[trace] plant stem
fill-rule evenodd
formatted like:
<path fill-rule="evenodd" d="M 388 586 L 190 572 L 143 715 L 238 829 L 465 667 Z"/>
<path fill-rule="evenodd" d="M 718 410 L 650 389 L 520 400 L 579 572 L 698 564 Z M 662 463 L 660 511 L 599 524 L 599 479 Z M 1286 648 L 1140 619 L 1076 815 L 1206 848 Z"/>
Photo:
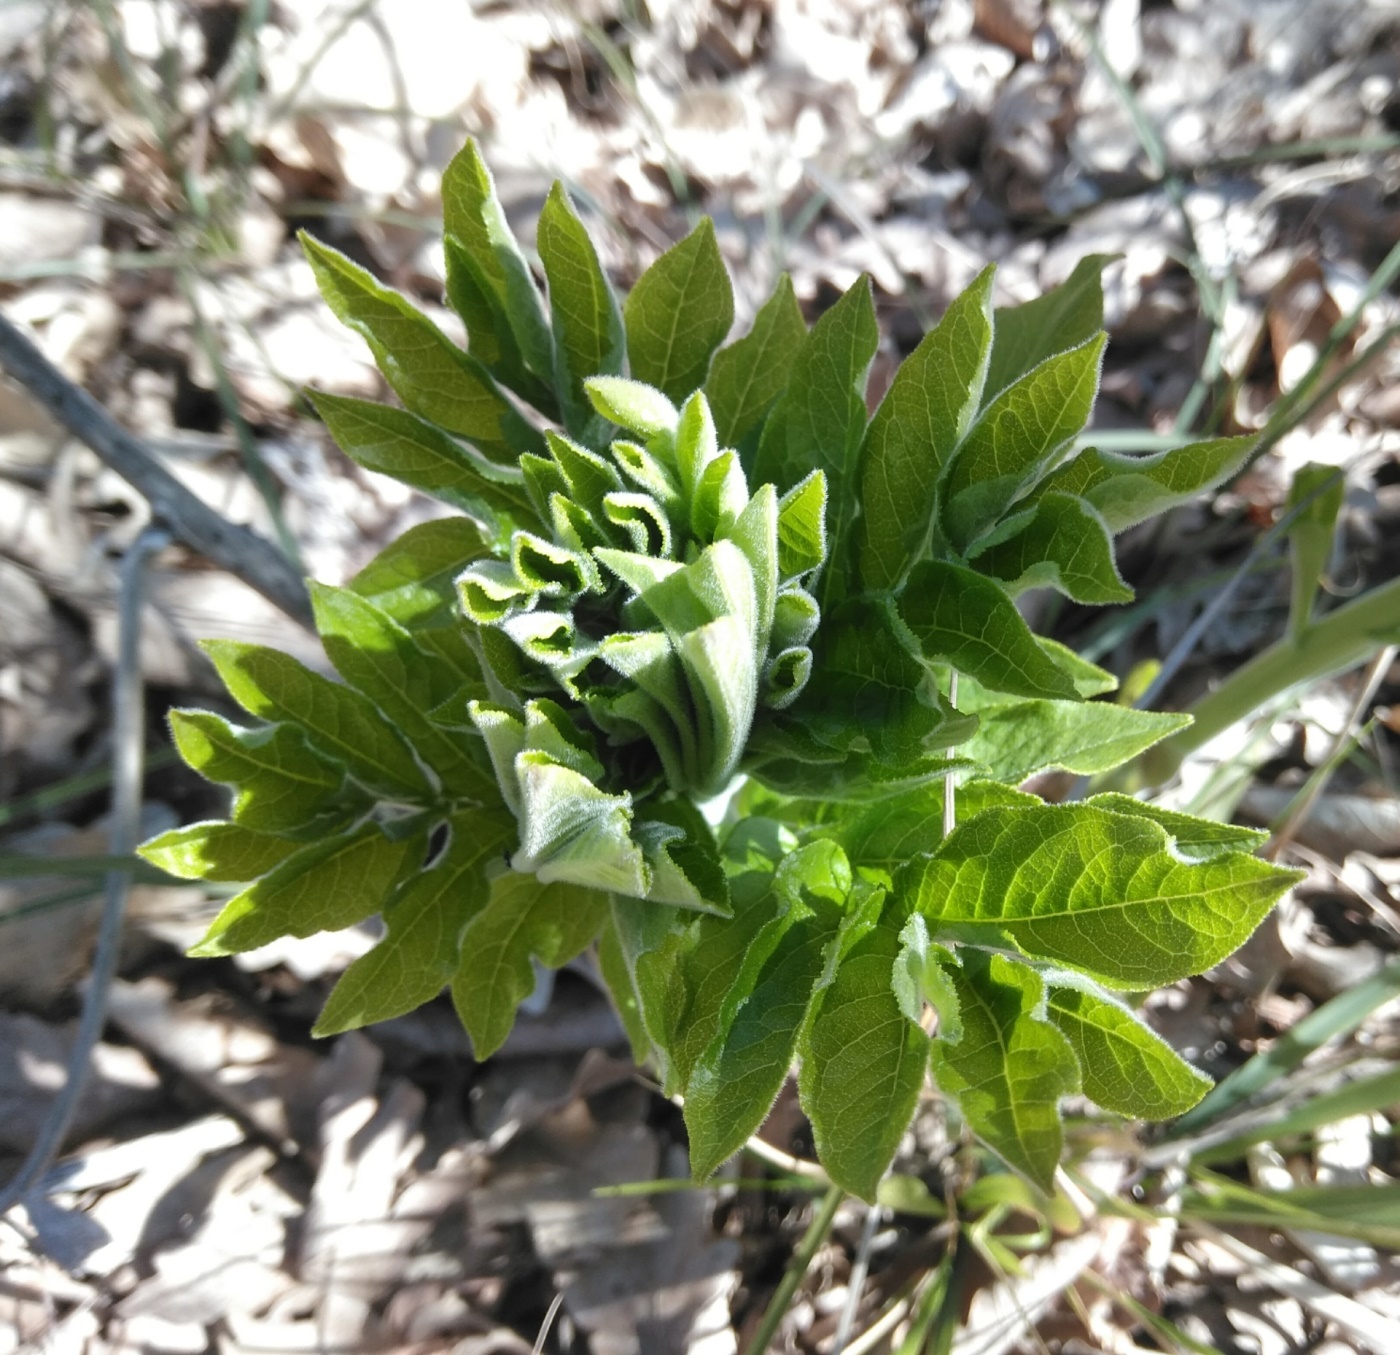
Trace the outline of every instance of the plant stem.
<path fill-rule="evenodd" d="M 824 1196 L 820 1207 L 807 1229 L 764 1313 L 763 1319 L 745 1351 L 745 1355 L 765 1355 L 791 1302 L 817 1251 L 829 1233 L 837 1210 L 844 1199 L 844 1191 L 834 1184 Z"/>
<path fill-rule="evenodd" d="M 1161 781 L 1170 776 L 1187 756 L 1223 730 L 1257 710 L 1274 697 L 1294 686 L 1345 670 L 1363 662 L 1400 633 L 1400 578 L 1380 586 L 1332 611 L 1296 639 L 1286 636 L 1237 670 L 1191 709 L 1194 723 L 1150 752 L 1145 765 L 1152 780 Z"/>

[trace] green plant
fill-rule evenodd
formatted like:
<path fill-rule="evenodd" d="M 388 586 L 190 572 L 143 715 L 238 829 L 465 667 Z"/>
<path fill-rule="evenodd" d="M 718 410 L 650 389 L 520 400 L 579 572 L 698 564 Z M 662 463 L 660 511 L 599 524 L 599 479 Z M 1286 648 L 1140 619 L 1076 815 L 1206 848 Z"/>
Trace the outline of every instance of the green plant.
<path fill-rule="evenodd" d="M 315 239 L 304 242 L 327 302 L 366 341 L 404 408 L 321 394 L 314 403 L 347 454 L 460 510 L 401 536 L 345 588 L 311 585 L 317 623 L 339 684 L 266 647 L 219 641 L 205 645 L 233 698 L 262 723 L 242 729 L 207 711 L 175 711 L 171 732 L 191 767 L 236 790 L 230 820 L 175 829 L 145 845 L 145 857 L 181 877 L 253 882 L 228 903 L 194 953 L 214 957 L 383 915 L 385 938 L 337 984 L 316 1029 L 326 1035 L 411 1010 L 447 987 L 482 1059 L 500 1047 L 534 982 L 533 961 L 557 967 L 592 946 L 636 1050 L 684 1100 L 695 1173 L 707 1176 L 758 1128 L 794 1061 L 822 1163 L 837 1185 L 871 1199 L 909 1122 L 928 1070 L 974 1132 L 1023 1175 L 1047 1189 L 1062 1151 L 1061 1097 L 1078 1092 L 1134 1119 L 1179 1115 L 1210 1085 L 1140 1022 L 1122 996 L 1205 971 L 1246 939 L 1295 876 L 1249 855 L 1260 835 L 1157 809 L 1121 794 L 1054 806 L 1014 787 L 1048 767 L 1095 775 L 1133 758 L 1188 722 L 1093 699 L 1114 689 L 1111 675 L 1030 630 L 1013 603 L 1023 589 L 1046 584 L 1085 604 L 1129 599 L 1114 562 L 1113 534 L 1231 475 L 1250 453 L 1249 439 L 1220 438 L 1141 458 L 1070 449 L 1092 410 L 1103 346 L 1099 257 L 1039 301 L 993 312 L 988 268 L 906 360 L 872 418 L 864 391 L 879 335 L 869 283 L 858 282 L 808 331 L 786 278 L 735 343 L 731 286 L 708 221 L 654 263 L 620 306 L 563 188 L 554 186 L 538 223 L 544 297 L 508 226 L 476 147 L 468 144 L 444 176 L 447 293 L 470 338 L 463 351 L 404 299 Z"/>

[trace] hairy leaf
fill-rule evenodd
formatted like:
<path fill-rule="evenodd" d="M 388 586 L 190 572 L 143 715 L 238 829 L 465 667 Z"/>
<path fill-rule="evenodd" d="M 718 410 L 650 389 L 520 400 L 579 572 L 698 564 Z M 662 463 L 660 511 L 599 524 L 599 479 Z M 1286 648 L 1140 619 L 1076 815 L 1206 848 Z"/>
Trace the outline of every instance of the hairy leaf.
<path fill-rule="evenodd" d="M 711 406 L 721 446 L 738 446 L 758 426 L 788 384 L 793 362 L 808 332 L 788 274 L 782 275 L 772 294 L 758 312 L 748 334 L 716 353 L 704 388 Z"/>
<path fill-rule="evenodd" d="M 361 921 L 379 911 L 411 852 L 422 850 L 422 837 L 391 841 L 376 824 L 367 823 L 349 833 L 303 847 L 226 904 L 199 943 L 188 953 L 203 959 L 253 950 L 284 936 L 305 937 L 321 931 L 339 930 Z"/>
<path fill-rule="evenodd" d="M 1086 986 L 1058 984 L 1050 974 L 1047 1015 L 1068 1040 L 1082 1069 L 1084 1093 L 1101 1107 L 1128 1117 L 1158 1121 L 1182 1114 L 1197 1103 L 1213 1085 L 1211 1079 L 1193 1068 L 1126 1006 L 1105 994 L 1094 993 Z"/>
<path fill-rule="evenodd" d="M 137 851 L 144 859 L 178 878 L 244 882 L 258 878 L 300 849 L 300 844 L 285 837 L 254 831 L 246 827 L 222 821 L 205 821 L 167 831 L 141 845 Z"/>
<path fill-rule="evenodd" d="M 631 373 L 634 378 L 656 388 L 677 404 L 704 384 L 713 354 L 728 334 L 734 319 L 733 289 L 717 245 L 712 222 L 706 217 L 691 233 L 656 260 L 639 278 L 623 308 Z"/>
<path fill-rule="evenodd" d="M 531 957 L 554 969 L 574 958 L 595 938 L 607 918 L 607 896 L 599 891 L 561 882 L 544 883 L 530 876 L 511 872 L 493 880 L 489 901 L 468 923 L 462 937 L 461 960 L 452 984 L 452 999 L 471 1038 L 477 1060 L 486 1059 L 500 1048 L 513 1028 L 517 1006 L 535 987 Z"/>
<path fill-rule="evenodd" d="M 351 964 L 332 991 L 313 1033 L 322 1037 L 392 1018 L 413 1010 L 434 998 L 452 979 L 459 966 L 461 934 L 469 921 L 486 905 L 489 895 L 488 869 L 504 867 L 506 852 L 514 839 L 515 828 L 510 816 L 473 809 L 447 820 L 448 844 L 430 868 L 405 880 L 384 910 L 387 933 L 376 946 Z"/>
<path fill-rule="evenodd" d="M 860 566 L 864 586 L 875 590 L 894 588 L 923 552 L 934 524 L 935 494 L 939 477 L 960 446 L 980 401 L 992 340 L 990 297 L 994 268 L 990 265 L 952 304 L 937 327 L 929 332 L 901 366 L 868 427 L 862 451 Z"/>
<path fill-rule="evenodd" d="M 956 1099 L 971 1129 L 1009 1163 L 1045 1192 L 1051 1192 L 1063 1140 L 1058 1101 L 1079 1089 L 1080 1074 L 1073 1050 L 1063 1034 L 1037 1014 L 1043 1010 L 1044 987 L 1039 974 L 1007 957 L 964 948 L 959 951 L 960 965 L 948 969 L 960 1008 L 961 1028 L 956 1039 L 943 1034 L 932 1043 L 932 1071 L 940 1090 Z"/>
<path fill-rule="evenodd" d="M 1147 818 L 1161 825 L 1171 836 L 1176 851 L 1194 859 L 1205 859 L 1233 852 L 1253 852 L 1268 839 L 1268 831 L 1217 822 L 1168 809 L 1118 793 L 1104 793 L 1092 797 L 1087 803 L 1108 811 Z"/>
<path fill-rule="evenodd" d="M 1011 943 L 1027 955 L 1068 965 L 1118 989 L 1149 989 L 1206 971 L 1240 946 L 1299 874 L 1241 854 L 1189 862 L 1172 852 L 1167 832 L 1156 823 L 1082 804 L 1033 808 L 992 808 L 956 828 L 929 860 L 911 863 L 896 884 L 909 891 L 935 932 L 995 944 Z"/>

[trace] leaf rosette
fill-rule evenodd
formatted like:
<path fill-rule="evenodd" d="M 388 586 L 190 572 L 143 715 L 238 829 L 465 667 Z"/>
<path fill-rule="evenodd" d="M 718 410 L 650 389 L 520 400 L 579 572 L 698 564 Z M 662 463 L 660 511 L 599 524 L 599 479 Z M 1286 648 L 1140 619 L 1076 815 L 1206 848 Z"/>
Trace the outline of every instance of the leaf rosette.
<path fill-rule="evenodd" d="M 470 143 L 443 177 L 447 301 L 466 328 L 464 349 L 422 311 L 320 241 L 303 241 L 326 302 L 365 339 L 400 406 L 316 393 L 315 407 L 350 458 L 440 499 L 449 515 L 406 531 L 343 588 L 312 584 L 315 621 L 338 681 L 270 648 L 219 640 L 205 648 L 249 726 L 203 711 L 175 711 L 171 731 L 187 763 L 233 791 L 229 819 L 178 828 L 145 844 L 144 855 L 179 876 L 241 883 L 195 951 L 219 956 L 382 916 L 383 938 L 339 980 L 316 1028 L 323 1035 L 408 1012 L 447 988 L 481 1059 L 503 1044 L 540 965 L 559 967 L 591 947 L 636 1051 L 684 1101 L 694 1171 L 706 1175 L 756 1131 L 793 1067 L 823 1165 L 845 1187 L 873 1199 L 931 1073 L 971 1130 L 1027 1179 L 1048 1190 L 1062 1149 L 1061 1098 L 1081 1090 L 1115 1115 L 1158 1119 L 1189 1109 L 1207 1083 L 1141 1021 L 1122 995 L 1204 971 L 1240 945 L 1295 877 L 1250 855 L 1259 837 L 1112 793 L 1057 807 L 1016 787 L 1045 770 L 1096 776 L 1135 758 L 1188 720 L 1112 704 L 1113 676 L 1029 629 L 1015 599 L 1035 586 L 1096 606 L 1132 597 L 1114 562 L 1115 534 L 1232 475 L 1250 453 L 1249 439 L 1218 439 L 1138 459 L 1078 448 L 1096 393 L 1104 343 L 1099 256 L 1037 302 L 994 310 L 986 269 L 904 361 L 872 415 L 865 382 L 880 339 L 869 281 L 862 279 L 809 328 L 785 278 L 734 342 L 732 286 L 707 220 L 653 264 L 620 304 L 567 194 L 556 184 L 537 225 L 540 284 Z"/>

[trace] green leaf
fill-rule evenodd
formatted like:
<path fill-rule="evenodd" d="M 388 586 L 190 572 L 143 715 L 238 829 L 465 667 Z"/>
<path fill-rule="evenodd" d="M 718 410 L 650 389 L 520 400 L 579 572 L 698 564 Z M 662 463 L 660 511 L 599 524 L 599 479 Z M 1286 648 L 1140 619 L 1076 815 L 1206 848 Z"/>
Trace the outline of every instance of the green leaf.
<path fill-rule="evenodd" d="M 300 849 L 301 843 L 224 821 L 206 821 L 166 831 L 137 848 L 139 856 L 178 878 L 244 882 L 258 878 Z"/>
<path fill-rule="evenodd" d="M 867 588 L 893 589 L 925 551 L 934 520 L 937 481 L 963 440 L 980 401 L 992 342 L 990 299 L 994 267 L 989 265 L 949 308 L 940 322 L 903 362 L 867 430 L 862 451 L 862 523 L 860 539 L 861 579 Z"/>
<path fill-rule="evenodd" d="M 598 945 L 599 969 L 629 1041 L 634 1064 L 644 1066 L 653 1056 L 653 1050 L 643 1017 L 636 987 L 632 979 L 615 921 L 611 918 L 605 923 Z"/>
<path fill-rule="evenodd" d="M 1111 534 L 1101 516 L 1085 499 L 1053 491 L 1037 498 L 1032 518 L 1012 537 L 975 556 L 979 570 L 1003 582 L 1014 597 L 1029 587 L 1052 586 L 1073 600 L 1093 606 L 1131 601 L 1134 595 L 1117 570 Z"/>
<path fill-rule="evenodd" d="M 1086 802 L 1103 810 L 1146 818 L 1160 824 L 1170 835 L 1178 852 L 1193 859 L 1202 860 L 1232 852 L 1253 852 L 1268 840 L 1268 831 L 1222 823 L 1167 809 L 1123 794 L 1110 792 L 1093 796 Z"/>
<path fill-rule="evenodd" d="M 1311 623 L 1317 592 L 1332 553 L 1337 519 L 1345 496 L 1346 478 L 1341 468 L 1308 462 L 1294 474 L 1285 511 L 1301 510 L 1289 532 L 1292 569 L 1289 629 L 1294 638 L 1300 637 Z"/>
<path fill-rule="evenodd" d="M 1049 357 L 1079 345 L 1102 329 L 1103 305 L 1101 276 L 1103 267 L 1117 256 L 1097 254 L 1083 257 L 1066 282 L 1039 297 L 1018 306 L 997 309 L 994 318 L 995 339 L 985 387 L 989 401 Z"/>
<path fill-rule="evenodd" d="M 519 476 L 509 477 L 440 429 L 406 411 L 375 402 L 312 391 L 311 401 L 340 448 L 365 469 L 392 477 L 456 507 L 497 534 L 507 535 L 512 527 L 539 522 Z"/>
<path fill-rule="evenodd" d="M 778 572 L 780 580 L 787 582 L 811 573 L 823 564 L 827 555 L 826 520 L 826 478 L 821 470 L 812 471 L 779 500 L 778 521 Z"/>
<path fill-rule="evenodd" d="M 1047 359 L 993 400 L 966 438 L 953 463 L 944 492 L 944 525 L 957 546 L 967 547 L 998 522 L 1010 506 L 1050 470 L 1061 451 L 1084 426 L 1092 409 L 1106 335 L 1100 334 L 1076 348 Z"/>
<path fill-rule="evenodd" d="M 1039 974 L 1007 957 L 964 948 L 959 951 L 960 964 L 948 970 L 959 1003 L 962 1027 L 957 1040 L 943 1034 L 933 1042 L 931 1063 L 936 1084 L 946 1094 L 956 1098 L 970 1128 L 1004 1160 L 1045 1192 L 1051 1193 L 1063 1143 L 1059 1099 L 1080 1089 L 1080 1074 L 1073 1050 L 1063 1034 L 1037 1014 L 1043 1011 L 1044 986 Z"/>
<path fill-rule="evenodd" d="M 1048 1016 L 1070 1042 L 1082 1072 L 1082 1090 L 1092 1101 L 1113 1112 L 1133 1119 L 1160 1120 L 1180 1115 L 1199 1102 L 1212 1085 L 1211 1079 L 1193 1068 L 1131 1010 L 1106 994 L 1092 992 L 1087 986 L 1060 984 L 1049 974 Z"/>
<path fill-rule="evenodd" d="M 1105 702 L 1035 700 L 979 707 L 980 722 L 975 733 L 959 748 L 961 753 L 986 767 L 993 780 L 1017 784 L 1043 771 L 1058 769 L 1081 775 L 1093 775 L 1116 768 L 1192 722 L 1189 714 L 1142 711 Z"/>
<path fill-rule="evenodd" d="M 832 843 L 817 843 L 792 853 L 783 863 L 774 888 L 787 896 L 789 912 L 784 915 L 782 936 L 758 972 L 747 1000 L 741 1003 L 727 1027 L 697 1062 L 688 1081 L 684 1114 L 690 1141 L 691 1172 L 697 1179 L 705 1179 L 761 1126 L 790 1070 L 813 991 L 824 970 L 828 948 L 836 939 L 851 878 L 843 857 Z"/>
<path fill-rule="evenodd" d="M 1187 501 L 1206 489 L 1214 488 L 1236 474 L 1246 462 L 1258 439 L 1253 436 L 1218 438 L 1150 455 L 1119 454 L 1088 447 L 1047 478 L 1040 487 L 1040 493 L 1062 492 L 1083 497 L 1096 509 L 1114 534 Z"/>
<path fill-rule="evenodd" d="M 954 1043 L 962 1037 L 961 1013 L 956 991 L 949 976 L 949 970 L 957 964 L 952 951 L 931 942 L 925 920 L 920 913 L 910 913 L 899 935 L 900 945 L 891 976 L 891 988 L 900 1010 L 909 1021 L 918 1023 L 922 1021 L 926 1004 L 931 1004 L 937 1015 L 939 1032 Z"/>
<path fill-rule="evenodd" d="M 990 809 L 957 827 L 930 859 L 911 863 L 896 881 L 930 922 L 935 934 L 1016 947 L 1027 955 L 1068 965 L 1116 989 L 1149 989 L 1206 971 L 1240 946 L 1298 875 L 1245 855 L 1232 855 L 1199 862 L 1186 861 L 1172 851 L 1167 831 L 1155 822 L 1082 804 Z"/>
<path fill-rule="evenodd" d="M 455 608 L 455 580 L 469 562 L 489 556 L 489 548 L 474 524 L 460 517 L 448 517 L 417 524 L 395 539 L 348 582 L 348 587 L 406 627 L 414 629 Z"/>
<path fill-rule="evenodd" d="M 788 384 L 795 357 L 807 335 L 807 328 L 788 274 L 782 274 L 774 290 L 758 312 L 748 334 L 716 353 L 704 388 L 712 409 L 720 446 L 738 446 L 756 429 Z"/>
<path fill-rule="evenodd" d="M 421 798 L 431 790 L 418 763 L 397 731 L 362 693 L 316 674 L 290 656 L 270 648 L 228 640 L 209 640 L 201 643 L 233 698 L 252 714 L 270 721 L 287 721 L 299 727 L 315 750 L 343 764 L 364 784 L 391 797 Z"/>
<path fill-rule="evenodd" d="M 258 881 L 232 898 L 217 916 L 205 936 L 188 954 L 205 959 L 252 950 L 285 936 L 306 937 L 318 932 L 344 929 L 378 912 L 411 852 L 422 850 L 422 837 L 390 841 L 375 823 L 367 823 L 350 833 L 305 846 Z"/>
<path fill-rule="evenodd" d="M 545 883 L 514 871 L 494 879 L 488 904 L 470 920 L 462 936 L 462 959 L 452 983 L 452 999 L 470 1036 L 478 1062 L 489 1057 L 500 1048 L 513 1028 L 517 1006 L 535 987 L 531 957 L 554 969 L 576 957 L 597 935 L 607 918 L 607 895 L 569 883 Z"/>
<path fill-rule="evenodd" d="M 210 711 L 175 709 L 168 715 L 172 737 L 183 760 L 206 779 L 235 788 L 231 818 L 244 828 L 290 833 L 309 824 L 335 804 L 344 782 L 343 769 L 315 754 L 295 725 L 275 724 L 251 730 L 237 728 Z"/>
<path fill-rule="evenodd" d="M 704 384 L 713 354 L 726 337 L 734 319 L 733 294 L 729 276 L 717 246 L 712 222 L 706 217 L 685 238 L 655 261 L 641 276 L 626 299 L 624 317 L 631 374 L 637 380 L 654 386 L 677 405 Z"/>
<path fill-rule="evenodd" d="M 586 441 L 599 439 L 602 431 L 582 382 L 595 375 L 623 375 L 626 342 L 621 312 L 594 246 L 561 184 L 555 181 L 540 215 L 537 231 L 537 245 L 547 278 L 554 337 L 554 374 L 568 430 Z"/>
<path fill-rule="evenodd" d="M 891 971 L 901 946 L 896 924 L 883 919 L 842 958 L 833 982 L 818 994 L 802 1037 L 799 1088 L 802 1105 L 812 1122 L 818 1158 L 835 1184 L 867 1200 L 872 1200 L 910 1122 L 924 1082 L 931 1041 L 924 1031 L 901 1011 L 891 986 Z"/>
<path fill-rule="evenodd" d="M 790 717 L 818 740 L 837 750 L 867 747 L 877 761 L 892 768 L 904 768 L 965 739 L 974 726 L 946 709 L 931 675 L 921 660 L 909 651 L 888 600 L 866 600 L 848 605 L 819 633 L 814 674 L 805 692 L 790 709 Z"/>
<path fill-rule="evenodd" d="M 1037 645 L 1072 679 L 1079 696 L 1086 699 L 1115 692 L 1118 688 L 1118 679 L 1114 674 L 1083 658 L 1062 643 L 1044 636 L 1036 636 Z"/>
<path fill-rule="evenodd" d="M 459 965 L 461 935 L 467 923 L 486 905 L 489 895 L 488 868 L 503 864 L 516 830 L 509 815 L 474 810 L 452 816 L 447 822 L 449 841 L 432 867 L 408 877 L 384 909 L 386 933 L 376 946 L 351 964 L 333 990 L 312 1033 L 324 1037 L 395 1017 L 413 1010 L 434 998 L 451 980 Z"/>
<path fill-rule="evenodd" d="M 990 690 L 1028 697 L 1077 698 L 1078 692 L 1072 678 L 1043 650 L 1006 593 L 995 582 L 970 569 L 942 561 L 925 561 L 914 568 L 899 598 L 899 613 L 928 660 L 943 660 Z"/>
<path fill-rule="evenodd" d="M 649 441 L 655 439 L 670 440 L 676 432 L 679 415 L 676 405 L 659 390 L 640 381 L 621 377 L 589 377 L 585 382 L 585 391 L 598 413 L 606 419 Z"/>
<path fill-rule="evenodd" d="M 464 717 L 469 692 L 460 692 L 460 674 L 439 657 L 417 647 L 410 632 L 357 592 L 312 582 L 310 590 L 317 628 L 328 654 L 339 673 L 373 701 L 441 779 L 445 790 L 489 802 L 496 801 L 495 784 L 489 773 L 473 756 L 479 745 L 468 736 L 443 729 L 429 719 L 428 713 L 458 692 L 462 699 Z"/>
<path fill-rule="evenodd" d="M 912 858 L 934 852 L 943 840 L 943 817 L 944 791 L 941 784 L 930 784 L 878 802 L 840 821 L 836 834 L 853 865 L 882 869 L 892 874 Z M 959 819 L 967 820 L 986 809 L 998 806 L 1033 806 L 1041 803 L 1038 798 L 992 781 L 974 781 L 955 789 L 955 808 Z"/>
<path fill-rule="evenodd" d="M 789 384 L 766 420 L 754 463 L 754 478 L 758 483 L 771 482 L 782 492 L 795 485 L 816 468 L 826 477 L 829 552 L 834 561 L 840 555 L 854 520 L 858 502 L 858 458 L 868 419 L 864 395 L 867 374 L 880 338 L 869 279 L 863 277 L 816 322 L 794 359 Z M 845 588 L 840 569 L 833 566 L 824 571 L 818 597 L 824 608 L 833 599 L 832 588 Z"/>
<path fill-rule="evenodd" d="M 380 285 L 369 273 L 338 252 L 303 232 L 300 238 L 322 294 L 338 318 L 364 338 L 387 381 L 411 411 L 457 435 L 471 440 L 486 457 L 512 462 L 521 451 L 537 449 L 541 439 L 500 392 L 483 366 L 472 356 L 458 348 L 429 319 L 398 294 Z"/>
<path fill-rule="evenodd" d="M 537 288 L 497 196 L 491 174 L 482 160 L 474 140 L 470 140 L 444 170 L 441 187 L 448 252 L 448 291 L 468 327 L 469 342 L 474 352 L 488 366 L 501 368 L 503 378 L 514 387 L 526 371 L 547 384 L 553 375 L 551 339 Z"/>

